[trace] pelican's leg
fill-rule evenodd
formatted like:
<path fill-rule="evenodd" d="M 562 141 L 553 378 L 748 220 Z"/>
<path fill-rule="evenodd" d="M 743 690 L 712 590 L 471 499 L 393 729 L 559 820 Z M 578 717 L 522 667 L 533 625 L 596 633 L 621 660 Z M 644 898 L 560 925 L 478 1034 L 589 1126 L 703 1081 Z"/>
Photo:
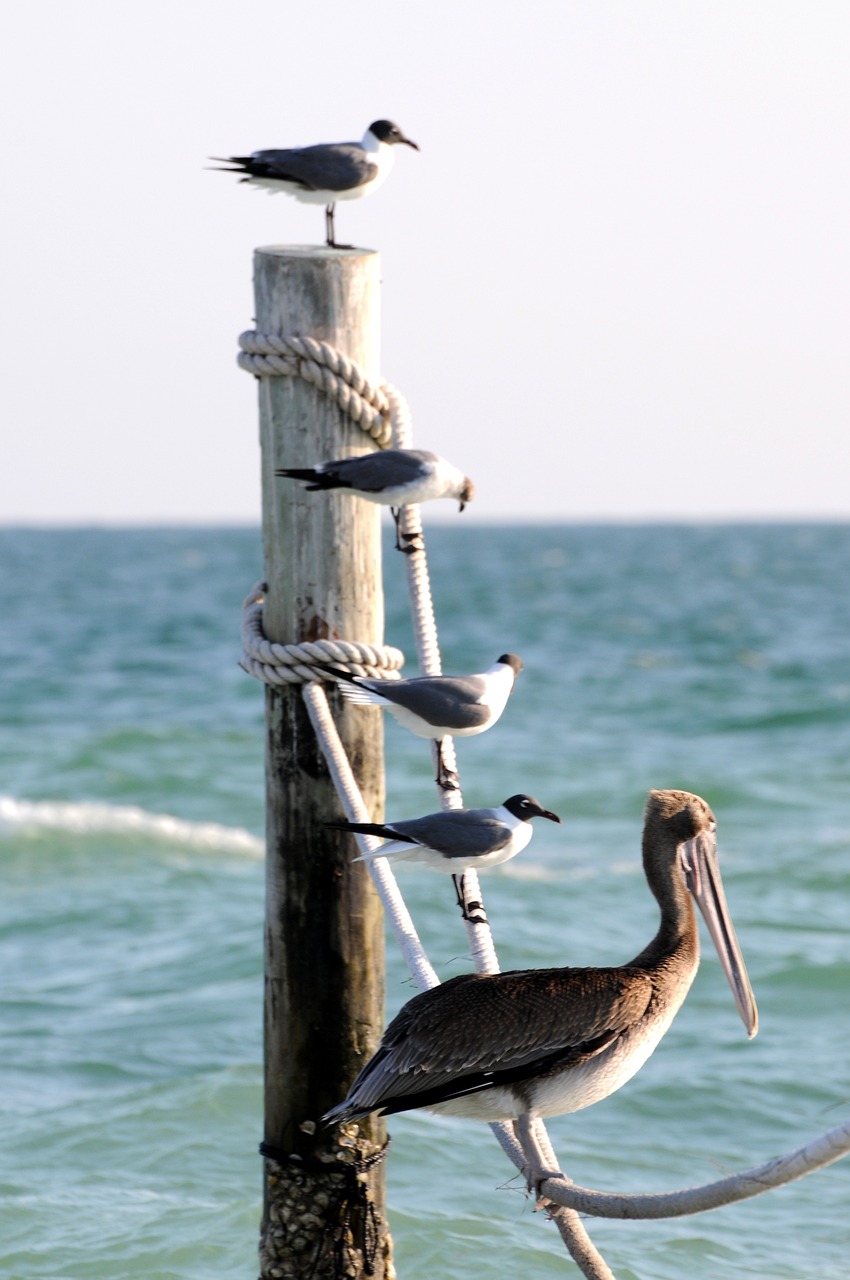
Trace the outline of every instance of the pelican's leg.
<path fill-rule="evenodd" d="M 542 1142 L 537 1120 L 524 1113 L 513 1122 L 514 1132 L 526 1158 L 526 1166 L 525 1173 L 528 1190 L 533 1193 L 537 1204 L 541 1203 L 540 1187 L 548 1177 L 565 1177 L 557 1165 L 557 1160 L 544 1132 Z"/>

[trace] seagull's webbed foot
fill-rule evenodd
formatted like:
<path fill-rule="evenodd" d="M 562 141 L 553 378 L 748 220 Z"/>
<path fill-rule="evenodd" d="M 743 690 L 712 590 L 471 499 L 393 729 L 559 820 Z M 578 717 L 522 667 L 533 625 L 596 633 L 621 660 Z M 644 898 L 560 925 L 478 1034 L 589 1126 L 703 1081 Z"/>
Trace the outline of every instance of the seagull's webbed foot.
<path fill-rule="evenodd" d="M 460 784 L 459 773 L 455 770 L 446 769 L 440 762 L 435 782 L 444 791 L 454 791 L 459 790 Z"/>
<path fill-rule="evenodd" d="M 402 532 L 400 528 L 400 521 L 401 509 L 396 507 L 390 507 L 390 511 L 395 524 L 396 535 L 395 548 L 404 554 L 413 554 L 422 549 L 420 545 L 412 545 L 421 539 L 421 534 L 417 532 L 412 533 Z M 402 545 L 402 539 L 409 544 L 410 545 Z"/>
<path fill-rule="evenodd" d="M 463 875 L 453 875 L 452 879 L 454 884 L 458 903 L 463 920 L 476 925 L 485 925 L 489 924 L 483 904 L 478 901 L 467 902 L 465 894 L 465 880 Z"/>
<path fill-rule="evenodd" d="M 460 784 L 460 778 L 457 770 L 448 768 L 444 761 L 442 749 L 443 739 L 436 739 L 436 757 L 437 771 L 435 779 L 436 784 L 444 791 L 459 790 Z"/>
<path fill-rule="evenodd" d="M 469 923 L 477 925 L 490 925 L 482 903 L 477 901 L 473 901 L 466 903 L 462 913 L 463 919 Z"/>

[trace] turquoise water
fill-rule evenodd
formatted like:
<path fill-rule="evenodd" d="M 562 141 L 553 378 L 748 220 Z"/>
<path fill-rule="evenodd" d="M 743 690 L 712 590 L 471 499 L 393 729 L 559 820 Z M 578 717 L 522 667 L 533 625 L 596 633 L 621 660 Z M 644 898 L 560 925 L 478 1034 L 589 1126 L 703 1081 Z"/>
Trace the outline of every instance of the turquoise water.
<path fill-rule="evenodd" d="M 257 1142 L 261 1132 L 262 690 L 238 668 L 238 606 L 261 569 L 256 530 L 0 531 L 0 650 L 4 672 L 0 734 L 0 1125 L 0 1274 L 16 1279 L 254 1277 L 260 1193 Z M 483 882 L 502 967 L 626 961 L 654 931 L 654 910 L 639 869 L 640 812 L 649 786 L 680 786 L 702 793 L 716 810 L 725 887 L 761 1009 L 761 1033 L 749 1044 L 712 951 L 667 1039 L 637 1078 L 601 1105 L 549 1125 L 564 1167 L 581 1184 L 610 1189 L 660 1190 L 712 1180 L 796 1147 L 849 1115 L 850 526 L 469 528 L 450 525 L 429 532 L 429 554 L 446 670 L 479 670 L 506 649 L 521 653 L 527 667 L 497 729 L 457 746 L 467 804 L 489 804 L 526 789 L 565 818 L 564 827 L 538 823 L 531 847 Z M 552 1226 L 532 1212 L 486 1127 L 414 1113 L 393 1118 L 389 1194 L 399 1273 L 404 1279 L 576 1275 Z M 590 1231 L 620 1280 L 850 1276 L 849 1161 L 759 1199 L 696 1218 L 654 1224 L 591 1222 Z M 464 970 L 464 937 L 447 880 L 414 868 L 401 881 L 431 957 L 443 977 Z M 435 808 L 426 745 L 389 724 L 388 815 L 409 816 Z M 399 556 L 387 553 L 388 637 L 412 655 Z M 390 943 L 387 1005 L 391 1014 L 412 992 Z"/>

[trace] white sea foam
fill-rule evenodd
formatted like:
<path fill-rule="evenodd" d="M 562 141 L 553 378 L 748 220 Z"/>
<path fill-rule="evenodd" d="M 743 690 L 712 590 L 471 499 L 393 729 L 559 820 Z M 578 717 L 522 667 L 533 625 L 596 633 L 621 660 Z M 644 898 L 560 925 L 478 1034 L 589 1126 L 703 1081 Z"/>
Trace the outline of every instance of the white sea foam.
<path fill-rule="evenodd" d="M 151 813 L 137 806 L 116 806 L 95 802 L 26 801 L 0 795 L 0 830 L 43 829 L 61 830 L 77 833 L 98 833 L 139 834 L 188 847 L 214 849 L 260 857 L 264 851 L 263 841 L 249 831 L 211 822 L 193 822 L 165 814 Z"/>

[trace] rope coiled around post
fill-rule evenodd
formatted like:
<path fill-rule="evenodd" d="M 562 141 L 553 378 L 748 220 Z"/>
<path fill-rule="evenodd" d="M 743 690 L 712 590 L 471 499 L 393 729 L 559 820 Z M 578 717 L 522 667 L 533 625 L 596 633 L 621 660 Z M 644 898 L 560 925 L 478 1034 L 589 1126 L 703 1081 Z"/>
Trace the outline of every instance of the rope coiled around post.
<path fill-rule="evenodd" d="M 391 646 L 375 646 L 344 640 L 320 640 L 298 644 L 281 644 L 269 641 L 264 634 L 262 616 L 267 584 L 260 582 L 255 585 L 244 601 L 241 626 L 242 655 L 240 664 L 247 673 L 273 686 L 308 683 L 323 679 L 319 669 L 324 665 L 340 667 L 354 675 L 396 680 L 405 657 L 400 650 Z"/>
<path fill-rule="evenodd" d="M 327 343 L 308 337 L 286 337 L 249 330 L 239 336 L 240 351 L 237 360 L 239 367 L 257 376 L 282 376 L 299 377 L 316 387 L 331 399 L 382 448 L 388 447 L 392 438 L 390 397 L 396 390 L 386 383 L 376 384 L 369 379 L 361 368 L 341 352 Z"/>

